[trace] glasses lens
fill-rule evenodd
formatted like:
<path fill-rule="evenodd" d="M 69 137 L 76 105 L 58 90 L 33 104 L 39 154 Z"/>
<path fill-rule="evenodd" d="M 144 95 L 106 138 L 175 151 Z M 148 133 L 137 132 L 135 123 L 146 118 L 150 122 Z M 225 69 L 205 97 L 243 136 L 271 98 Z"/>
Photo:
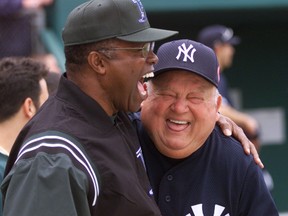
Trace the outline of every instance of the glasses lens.
<path fill-rule="evenodd" d="M 151 42 L 150 45 L 150 50 L 153 51 L 154 51 L 155 43 L 156 42 Z"/>
<path fill-rule="evenodd" d="M 148 55 L 149 53 L 149 52 L 154 50 L 154 47 L 155 43 L 153 42 L 148 42 L 150 43 L 146 43 L 143 47 L 142 51 L 144 59 L 145 57 L 146 59 Z"/>

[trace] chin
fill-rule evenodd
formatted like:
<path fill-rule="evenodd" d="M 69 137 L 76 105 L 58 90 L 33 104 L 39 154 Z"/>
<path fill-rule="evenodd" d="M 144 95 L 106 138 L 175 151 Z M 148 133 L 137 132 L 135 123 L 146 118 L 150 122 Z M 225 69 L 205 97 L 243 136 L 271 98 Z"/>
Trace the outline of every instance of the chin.
<path fill-rule="evenodd" d="M 171 150 L 173 151 L 163 153 L 161 153 L 167 157 L 175 159 L 182 159 L 187 157 L 188 156 L 190 155 L 187 155 L 182 152 L 176 152 L 175 150 Z"/>
<path fill-rule="evenodd" d="M 180 151 L 182 150 L 187 146 L 182 144 L 184 143 L 178 143 L 180 142 L 171 143 L 171 142 L 167 145 L 165 146 L 170 149 L 172 150 L 170 151 Z"/>

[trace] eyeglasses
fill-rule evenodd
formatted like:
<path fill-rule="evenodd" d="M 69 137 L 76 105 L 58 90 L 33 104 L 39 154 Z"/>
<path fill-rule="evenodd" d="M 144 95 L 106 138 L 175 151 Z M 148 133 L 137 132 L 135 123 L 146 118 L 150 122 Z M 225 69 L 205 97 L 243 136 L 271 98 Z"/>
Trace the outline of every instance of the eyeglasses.
<path fill-rule="evenodd" d="M 132 47 L 122 47 L 124 48 L 118 47 L 104 48 L 98 49 L 101 50 L 134 50 L 138 51 L 137 50 L 142 52 L 142 56 L 143 58 L 147 58 L 149 53 L 149 52 L 154 50 L 155 42 L 148 42 L 147 44 L 146 42 L 142 48 Z"/>

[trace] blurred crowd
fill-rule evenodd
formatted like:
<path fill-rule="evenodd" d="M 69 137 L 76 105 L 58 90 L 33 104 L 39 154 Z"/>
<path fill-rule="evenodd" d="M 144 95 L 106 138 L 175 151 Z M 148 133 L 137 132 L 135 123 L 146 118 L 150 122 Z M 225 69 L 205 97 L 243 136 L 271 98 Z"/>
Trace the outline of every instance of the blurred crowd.
<path fill-rule="evenodd" d="M 40 36 L 41 31 L 45 28 L 46 22 L 46 18 L 45 7 L 53 4 L 54 0 L 0 0 L 0 30 L 1 28 L 0 37 L 0 58 L 17 56 L 18 57 L 28 57 L 35 58 L 43 62 L 52 71 L 57 73 L 61 72 L 60 68 L 54 55 L 46 51 Z"/>

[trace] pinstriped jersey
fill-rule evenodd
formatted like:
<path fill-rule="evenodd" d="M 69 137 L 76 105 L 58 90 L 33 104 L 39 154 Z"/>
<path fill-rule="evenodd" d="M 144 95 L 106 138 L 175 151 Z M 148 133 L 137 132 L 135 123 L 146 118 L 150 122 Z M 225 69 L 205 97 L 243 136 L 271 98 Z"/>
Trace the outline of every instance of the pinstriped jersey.
<path fill-rule="evenodd" d="M 174 159 L 166 157 L 157 151 L 152 141 L 141 124 L 140 117 L 140 113 L 131 115 L 133 122 L 137 128 L 144 156 L 149 178 L 154 192 L 154 196 L 163 216 L 231 216 L 277 216 L 278 214 L 275 204 L 268 190 L 264 181 L 261 169 L 255 164 L 251 155 L 247 156 L 244 152 L 241 144 L 231 137 L 225 137 L 217 125 L 204 144 L 195 152 L 188 157 L 183 159 Z"/>

